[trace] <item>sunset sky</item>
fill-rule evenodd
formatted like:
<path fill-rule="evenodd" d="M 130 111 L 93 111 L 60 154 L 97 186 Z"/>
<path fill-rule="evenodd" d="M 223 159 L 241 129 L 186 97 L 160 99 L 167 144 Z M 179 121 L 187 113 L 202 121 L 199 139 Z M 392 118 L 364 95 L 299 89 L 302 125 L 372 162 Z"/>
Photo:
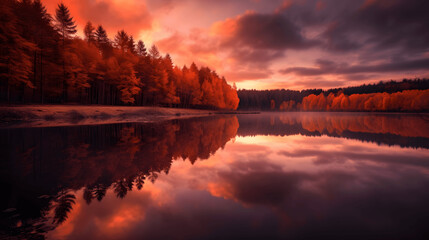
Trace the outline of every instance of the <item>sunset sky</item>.
<path fill-rule="evenodd" d="M 117 31 L 123 29 L 138 39 L 142 39 L 148 48 L 154 43 L 163 54 L 169 53 L 178 66 L 189 65 L 193 61 L 200 66 L 208 66 L 227 78 L 228 83 L 236 82 L 238 88 L 255 89 L 266 89 L 287 88 L 291 89 L 326 88 L 355 85 L 382 80 L 422 77 L 429 77 L 429 1 L 418 0 L 290 0 L 162 0 L 62 0 L 68 7 L 77 24 L 81 35 L 83 27 L 89 19 L 95 25 L 101 24 L 108 30 L 109 38 L 113 38 Z M 60 0 L 42 0 L 52 15 Z"/>

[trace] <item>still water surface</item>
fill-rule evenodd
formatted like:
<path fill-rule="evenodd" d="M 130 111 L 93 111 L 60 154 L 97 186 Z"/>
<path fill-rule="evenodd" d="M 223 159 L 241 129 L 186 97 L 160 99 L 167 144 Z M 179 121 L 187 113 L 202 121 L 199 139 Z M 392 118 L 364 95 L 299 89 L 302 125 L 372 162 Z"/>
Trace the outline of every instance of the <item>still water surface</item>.
<path fill-rule="evenodd" d="M 0 237 L 64 239 L 428 239 L 429 205 L 429 115 L 334 113 L 264 113 L 256 115 L 232 115 L 167 121 L 156 123 L 136 123 L 84 126 L 39 128 L 16 128 L 0 129 L 1 182 L 1 222 Z"/>

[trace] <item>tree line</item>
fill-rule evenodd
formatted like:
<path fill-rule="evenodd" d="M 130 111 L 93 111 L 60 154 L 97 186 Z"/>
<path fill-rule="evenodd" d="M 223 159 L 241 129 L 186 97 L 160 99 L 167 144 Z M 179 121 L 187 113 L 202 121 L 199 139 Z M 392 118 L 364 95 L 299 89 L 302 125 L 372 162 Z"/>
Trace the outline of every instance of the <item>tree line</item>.
<path fill-rule="evenodd" d="M 239 90 L 238 95 L 240 99 L 239 109 L 251 109 L 281 111 L 429 111 L 429 79 L 405 79 L 401 81 L 390 81 L 352 87 L 328 89 L 329 90 L 315 89 L 309 89 L 300 91 L 290 90 L 266 90 L 262 91 L 256 90 Z"/>
<path fill-rule="evenodd" d="M 169 54 L 162 55 L 154 44 L 148 51 L 142 40 L 136 41 L 133 36 L 121 29 L 111 40 L 102 25 L 95 26 L 90 21 L 84 26 L 84 39 L 76 37 L 77 27 L 67 7 L 63 3 L 59 3 L 54 17 L 50 15 L 40 0 L 4 0 L 0 7 L 0 102 L 15 103 L 69 103 L 123 105 L 151 105 L 221 109 L 236 109 L 239 101 L 236 90 L 214 71 L 207 67 L 198 67 L 193 62 L 189 67 L 185 66 L 181 68 L 175 66 Z"/>

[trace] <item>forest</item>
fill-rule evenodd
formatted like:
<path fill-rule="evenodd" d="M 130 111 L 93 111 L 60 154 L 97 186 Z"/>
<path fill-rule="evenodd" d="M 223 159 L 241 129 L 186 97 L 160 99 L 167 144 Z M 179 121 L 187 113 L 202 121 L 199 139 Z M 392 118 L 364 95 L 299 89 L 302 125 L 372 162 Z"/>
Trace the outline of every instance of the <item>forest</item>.
<path fill-rule="evenodd" d="M 3 0 L 0 6 L 0 103 L 25 104 L 31 103 L 48 104 L 53 103 L 70 104 L 138 105 L 215 109 L 236 109 L 239 101 L 235 87 L 231 87 L 226 80 L 208 67 L 198 67 L 193 62 L 189 67 L 185 66 L 180 68 L 174 64 L 169 54 L 162 55 L 154 44 L 148 50 L 142 40 L 136 40 L 124 30 L 119 30 L 112 40 L 102 26 L 88 22 L 84 27 L 84 38 L 77 37 L 77 26 L 67 7 L 63 3 L 59 3 L 54 17 L 50 15 L 40 0 Z"/>
<path fill-rule="evenodd" d="M 318 89 L 309 89 L 300 91 L 288 90 L 266 90 L 262 91 L 256 90 L 239 90 L 238 95 L 240 99 L 239 109 L 244 110 L 250 109 L 255 110 L 288 111 L 395 111 L 416 112 L 429 111 L 429 79 L 405 79 L 402 81 L 394 81 L 382 82 L 354 87 L 338 88 L 326 90 Z"/>

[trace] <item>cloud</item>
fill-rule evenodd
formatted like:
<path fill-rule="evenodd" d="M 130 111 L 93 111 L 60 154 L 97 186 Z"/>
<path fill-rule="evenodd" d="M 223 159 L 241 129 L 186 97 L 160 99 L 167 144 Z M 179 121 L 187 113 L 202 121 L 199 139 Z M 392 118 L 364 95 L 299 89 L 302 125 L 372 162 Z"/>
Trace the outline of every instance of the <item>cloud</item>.
<path fill-rule="evenodd" d="M 360 7 L 356 9 L 350 15 L 343 15 L 331 24 L 321 36 L 327 40 L 327 47 L 333 50 L 342 50 L 347 51 L 356 50 L 363 47 L 369 46 L 369 50 L 381 51 L 389 49 L 400 48 L 404 51 L 429 51 L 429 33 L 426 28 L 429 24 L 429 17 L 424 9 L 429 9 L 429 2 L 416 0 L 405 1 L 395 0 L 367 0 L 362 3 Z"/>
<path fill-rule="evenodd" d="M 397 62 L 392 62 L 380 64 L 370 65 L 354 65 L 350 66 L 346 63 L 340 64 L 327 60 L 322 60 L 320 59 L 316 60 L 316 66 L 318 66 L 314 68 L 302 67 L 293 67 L 279 70 L 279 73 L 284 74 L 293 73 L 299 76 L 313 76 L 329 74 L 345 74 L 368 73 L 387 73 L 408 71 L 423 70 L 429 70 L 429 58 L 422 58 L 424 59 L 408 60 Z"/>
<path fill-rule="evenodd" d="M 316 43 L 309 40 L 304 37 L 301 32 L 301 29 L 283 15 L 279 14 L 264 14 L 248 11 L 246 13 L 214 24 L 213 31 L 216 35 L 221 36 L 222 40 L 221 46 L 227 47 L 246 46 L 254 49 L 273 50 L 300 49 L 306 48 L 314 45 Z"/>
<path fill-rule="evenodd" d="M 314 158 L 316 164 L 323 164 L 339 162 L 342 163 L 349 160 L 356 161 L 370 161 L 376 163 L 383 163 L 391 165 L 398 164 L 404 166 L 414 166 L 422 168 L 429 168 L 429 163 L 426 159 L 426 156 L 409 156 L 404 154 L 396 153 L 391 154 L 385 153 L 384 154 L 378 153 L 363 153 L 359 152 L 337 151 L 330 151 L 330 152 L 311 149 L 299 149 L 291 152 L 285 151 L 280 151 L 279 154 L 289 157 L 295 158 L 312 157 Z"/>
<path fill-rule="evenodd" d="M 292 82 L 294 86 L 300 86 L 305 89 L 322 88 L 326 88 L 330 87 L 332 88 L 339 87 L 347 85 L 348 82 L 344 80 L 329 80 L 322 77 L 312 77 L 308 79 L 303 79 L 297 80 Z"/>
<path fill-rule="evenodd" d="M 238 71 L 224 72 L 224 74 L 227 78 L 232 80 L 235 82 L 237 82 L 249 80 L 255 80 L 269 78 L 271 74 L 271 72 L 269 71 L 258 71 L 246 70 L 244 71 Z"/>

